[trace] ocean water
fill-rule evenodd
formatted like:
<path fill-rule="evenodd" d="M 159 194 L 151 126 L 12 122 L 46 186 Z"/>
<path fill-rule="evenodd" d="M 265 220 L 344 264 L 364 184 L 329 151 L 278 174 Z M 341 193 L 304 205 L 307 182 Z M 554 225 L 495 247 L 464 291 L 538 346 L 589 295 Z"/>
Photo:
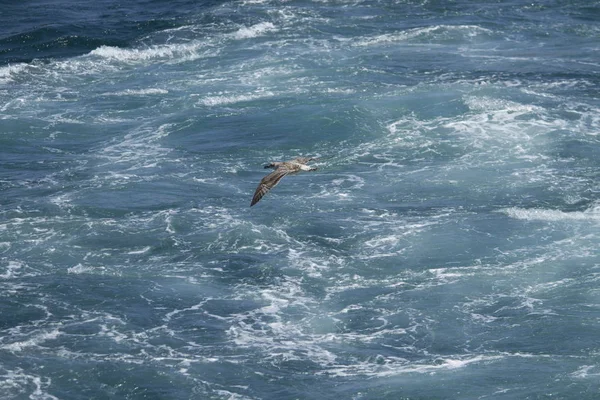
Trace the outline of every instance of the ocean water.
<path fill-rule="evenodd" d="M 3 2 L 0 8 L 0 399 L 599 399 L 600 392 L 600 1 L 274 0 L 205 1 L 103 0 L 88 2 L 35 0 Z M 250 202 L 268 162 L 315 155 L 318 171 L 287 177 L 251 209 Z"/>

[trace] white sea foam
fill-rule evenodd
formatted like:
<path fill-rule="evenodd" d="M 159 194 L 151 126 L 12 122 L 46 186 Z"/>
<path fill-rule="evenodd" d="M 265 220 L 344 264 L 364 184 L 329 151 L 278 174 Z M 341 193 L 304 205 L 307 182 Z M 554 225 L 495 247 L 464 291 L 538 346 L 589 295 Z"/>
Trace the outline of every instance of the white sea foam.
<path fill-rule="evenodd" d="M 214 389 L 214 393 L 220 397 L 218 398 L 220 398 L 228 400 L 251 400 L 254 398 L 247 396 L 243 395 L 233 392 L 229 390 L 219 389 Z"/>
<path fill-rule="evenodd" d="M 381 357 L 377 362 L 367 361 L 352 365 L 346 366 L 336 366 L 326 370 L 319 374 L 325 374 L 340 377 L 358 376 L 384 377 L 388 377 L 405 374 L 432 374 L 459 369 L 465 368 L 472 364 L 490 363 L 505 358 L 503 355 L 476 355 L 452 358 L 450 357 L 439 358 L 433 363 L 424 363 L 408 362 L 402 359 L 395 359 L 391 357 Z"/>
<path fill-rule="evenodd" d="M 6 84 L 13 80 L 15 76 L 16 76 L 23 72 L 29 68 L 29 64 L 23 63 L 17 64 L 10 64 L 7 66 L 0 67 L 0 83 Z"/>
<path fill-rule="evenodd" d="M 147 246 L 138 250 L 133 250 L 128 252 L 127 254 L 130 254 L 135 255 L 147 253 L 151 248 L 150 246 Z"/>
<path fill-rule="evenodd" d="M 165 147 L 160 144 L 161 139 L 168 136 L 173 128 L 173 124 L 163 124 L 157 127 L 152 127 L 142 126 L 125 135 L 122 139 L 116 139 L 114 144 L 109 145 L 103 148 L 97 155 L 109 159 L 111 165 L 118 163 L 124 163 L 129 165 L 132 170 L 143 168 L 154 167 L 158 159 L 163 159 L 165 155 L 172 150 Z"/>
<path fill-rule="evenodd" d="M 10 242 L 0 242 L 0 253 L 3 253 L 9 250 L 11 247 L 12 246 Z M 7 229 L 3 226 L 0 226 L 0 230 L 2 230 Z"/>
<path fill-rule="evenodd" d="M 0 391 L 5 394 L 9 393 L 14 394 L 15 398 L 24 398 L 24 396 L 29 393 L 28 398 L 34 400 L 58 400 L 58 398 L 46 392 L 47 388 L 51 386 L 52 380 L 46 377 L 25 373 L 24 369 L 18 368 L 11 370 L 5 370 L 0 372 Z M 33 384 L 33 391 L 30 389 Z"/>
<path fill-rule="evenodd" d="M 365 185 L 366 179 L 360 176 L 353 174 L 347 174 L 345 175 L 337 176 L 331 180 L 329 184 L 321 186 L 319 192 L 310 196 L 312 198 L 326 198 L 333 199 L 337 201 L 351 201 L 354 197 L 355 194 L 361 192 L 356 189 L 360 189 Z"/>
<path fill-rule="evenodd" d="M 579 366 L 578 370 L 570 374 L 571 377 L 578 379 L 585 379 L 590 378 L 597 379 L 600 375 L 600 371 L 598 371 L 598 366 L 596 365 L 584 365 L 580 367 Z"/>
<path fill-rule="evenodd" d="M 244 102 L 248 102 L 261 99 L 268 98 L 276 95 L 271 91 L 267 91 L 259 90 L 253 93 L 240 94 L 220 93 L 213 95 L 205 97 L 198 102 L 205 106 L 213 106 L 226 105 Z"/>
<path fill-rule="evenodd" d="M 58 338 L 61 334 L 58 328 L 56 328 L 50 331 L 36 331 L 34 334 L 30 335 L 31 337 L 25 340 L 17 341 L 5 344 L 0 345 L 2 349 L 14 352 L 19 352 L 30 347 L 37 347 L 48 340 L 52 340 Z"/>
<path fill-rule="evenodd" d="M 518 115 L 535 112 L 538 113 L 545 111 L 542 107 L 530 104 L 524 104 L 504 99 L 482 96 L 466 96 L 464 99 L 465 104 L 472 110 L 489 112 L 490 111 L 505 111 L 506 113 L 513 114 L 517 113 Z"/>
<path fill-rule="evenodd" d="M 168 322 L 172 320 L 174 316 L 179 315 L 177 314 L 184 313 L 190 311 L 196 311 L 201 309 L 207 302 L 211 300 L 210 298 L 209 298 L 193 306 L 187 308 L 181 309 L 177 309 L 166 314 L 165 317 L 165 321 Z M 227 319 L 216 316 L 212 316 L 219 319 Z"/>
<path fill-rule="evenodd" d="M 264 35 L 269 32 L 273 32 L 277 30 L 274 24 L 270 22 L 262 22 L 252 26 L 240 28 L 240 29 L 231 35 L 236 39 L 246 39 L 253 38 Z"/>
<path fill-rule="evenodd" d="M 335 255 L 317 256 L 313 254 L 301 244 L 297 249 L 287 246 L 286 246 L 288 253 L 287 258 L 289 261 L 291 267 L 299 269 L 305 272 L 312 277 L 321 277 L 323 273 L 324 273 L 332 268 L 341 268 L 345 262 L 343 258 Z"/>
<path fill-rule="evenodd" d="M 458 34 L 466 38 L 475 37 L 482 34 L 492 34 L 491 30 L 474 25 L 441 25 L 422 28 L 415 28 L 400 32 L 388 34 L 384 34 L 360 39 L 353 44 L 356 46 L 374 46 L 392 43 L 409 41 L 416 38 L 434 42 L 439 40 L 443 40 L 447 37 L 456 34 Z"/>
<path fill-rule="evenodd" d="M 583 211 L 576 211 L 566 212 L 558 210 L 534 208 L 529 209 L 514 207 L 500 210 L 512 218 L 524 220 L 537 221 L 546 221 L 550 222 L 565 221 L 589 221 L 596 222 L 600 221 L 600 206 L 596 205 Z"/>
<path fill-rule="evenodd" d="M 148 88 L 146 89 L 128 89 L 123 91 L 111 93 L 107 93 L 104 95 L 125 96 L 138 96 L 151 95 L 168 94 L 169 92 L 168 90 L 157 88 Z"/>
<path fill-rule="evenodd" d="M 0 112 L 7 113 L 7 111 L 15 111 L 20 110 L 28 106 L 26 105 L 30 102 L 27 96 L 23 96 L 21 97 L 15 98 L 7 102 L 3 105 L 0 108 Z M 6 118 L 9 115 L 5 115 Z"/>
<path fill-rule="evenodd" d="M 10 261 L 9 260 L 7 268 L 6 266 L 6 272 L 2 274 L 0 274 L 0 279 L 9 279 L 14 278 L 18 276 L 18 272 L 24 265 L 23 263 L 14 261 Z"/>
<path fill-rule="evenodd" d="M 202 57 L 215 55 L 216 50 L 210 49 L 206 49 L 206 43 L 199 41 L 193 41 L 188 43 L 176 44 L 156 45 L 140 49 L 128 49 L 104 45 L 90 52 L 90 55 L 106 59 L 129 63 L 132 63 L 163 59 L 180 61 L 191 61 Z"/>
<path fill-rule="evenodd" d="M 535 153 L 535 146 L 539 146 L 543 143 L 539 139 L 544 134 L 550 131 L 567 127 L 566 121 L 558 120 L 549 120 L 544 117 L 545 112 L 541 107 L 509 101 L 483 97 L 474 97 L 470 96 L 465 99 L 465 103 L 476 113 L 466 118 L 445 121 L 443 127 L 451 129 L 461 135 L 463 140 L 470 144 L 476 149 L 486 149 L 494 152 L 496 158 L 499 148 L 510 149 L 510 153 L 529 157 Z M 536 118 L 524 118 L 526 116 Z"/>
<path fill-rule="evenodd" d="M 332 365 L 338 356 L 320 345 L 317 337 L 306 330 L 307 321 L 303 320 L 299 321 L 289 320 L 284 315 L 290 310 L 306 310 L 308 318 L 313 314 L 309 312 L 315 305 L 314 301 L 306 295 L 298 283 L 289 279 L 274 289 L 264 289 L 257 293 L 258 299 L 266 305 L 253 310 L 235 316 L 227 333 L 232 341 L 240 348 L 256 348 L 265 354 L 265 358 L 277 362 L 296 360 L 309 360 L 324 365 Z"/>
<path fill-rule="evenodd" d="M 577 122 L 576 126 L 579 131 L 587 135 L 596 137 L 600 135 L 600 108 L 590 107 L 586 105 L 582 104 L 573 104 L 571 107 L 574 109 L 568 111 L 574 112 L 581 115 Z M 582 109 L 584 110 L 583 112 L 579 111 Z"/>
<path fill-rule="evenodd" d="M 70 274 L 80 274 L 93 273 L 104 272 L 106 268 L 102 267 L 94 267 L 89 265 L 85 265 L 81 263 L 78 263 L 77 265 L 68 268 L 67 271 Z"/>

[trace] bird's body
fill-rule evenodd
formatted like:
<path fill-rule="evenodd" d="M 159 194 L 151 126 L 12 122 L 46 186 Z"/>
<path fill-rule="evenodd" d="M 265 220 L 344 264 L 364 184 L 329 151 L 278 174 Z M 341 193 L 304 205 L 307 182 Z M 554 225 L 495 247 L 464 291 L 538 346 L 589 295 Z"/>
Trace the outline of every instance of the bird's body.
<path fill-rule="evenodd" d="M 284 176 L 297 173 L 301 171 L 314 171 L 318 168 L 311 167 L 306 164 L 308 162 L 316 159 L 311 157 L 299 157 L 289 161 L 279 162 L 272 162 L 263 168 L 272 168 L 275 170 L 262 179 L 255 192 L 251 203 L 251 207 L 255 204 L 270 190 L 279 183 L 279 182 Z"/>

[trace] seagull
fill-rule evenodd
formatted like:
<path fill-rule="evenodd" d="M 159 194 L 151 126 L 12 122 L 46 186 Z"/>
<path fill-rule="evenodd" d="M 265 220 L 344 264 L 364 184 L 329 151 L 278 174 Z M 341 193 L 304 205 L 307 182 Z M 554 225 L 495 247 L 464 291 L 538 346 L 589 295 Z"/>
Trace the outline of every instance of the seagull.
<path fill-rule="evenodd" d="M 299 157 L 289 161 L 279 162 L 272 162 L 264 166 L 265 169 L 272 168 L 275 170 L 262 179 L 255 192 L 250 206 L 254 205 L 269 191 L 279 183 L 279 182 L 284 176 L 297 173 L 301 171 L 316 171 L 318 168 L 308 166 L 307 163 L 312 160 L 317 160 L 317 158 L 309 157 Z"/>

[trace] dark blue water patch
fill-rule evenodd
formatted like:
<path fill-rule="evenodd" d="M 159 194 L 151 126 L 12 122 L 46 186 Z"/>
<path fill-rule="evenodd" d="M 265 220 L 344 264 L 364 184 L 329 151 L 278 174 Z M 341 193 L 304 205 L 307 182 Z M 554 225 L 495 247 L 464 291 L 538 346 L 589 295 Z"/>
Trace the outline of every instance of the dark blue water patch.
<path fill-rule="evenodd" d="M 31 368 L 34 372 L 49 377 L 53 383 L 45 392 L 62 399 L 82 400 L 91 398 L 104 399 L 112 398 L 116 399 L 135 398 L 185 398 L 195 391 L 197 385 L 190 379 L 176 372 L 176 368 L 154 364 L 150 362 L 143 364 L 125 357 L 121 360 L 104 359 L 100 357 L 94 360 L 79 358 L 75 357 L 72 359 L 48 356 L 48 361 L 52 366 L 51 371 L 47 371 L 43 366 Z M 77 389 L 63 389 L 68 387 Z"/>
<path fill-rule="evenodd" d="M 594 138 L 582 140 L 583 139 L 570 138 L 566 135 L 563 135 L 564 140 L 555 143 L 555 152 L 556 156 L 562 159 L 570 159 L 576 161 L 577 164 L 581 166 L 594 166 L 597 160 L 600 159 L 600 142 Z"/>
<path fill-rule="evenodd" d="M 215 279 L 223 285 L 246 285 L 257 290 L 279 284 L 285 275 L 281 267 L 277 262 L 281 257 L 281 254 L 273 253 L 234 253 L 232 248 L 232 252 L 228 252 L 213 254 L 212 258 L 215 262 L 224 272 Z"/>
<path fill-rule="evenodd" d="M 220 287 L 209 283 L 200 287 L 195 285 L 193 291 L 181 284 L 181 279 L 159 277 L 155 278 L 134 276 L 125 264 L 121 270 L 122 276 L 99 275 L 91 273 L 71 274 L 60 273 L 46 274 L 19 280 L 20 288 L 10 297 L 29 307 L 21 307 L 22 311 L 17 312 L 18 304 L 11 302 L 4 303 L 7 312 L 2 314 L 2 327 L 21 326 L 23 332 L 33 329 L 38 329 L 41 325 L 58 327 L 60 332 L 65 334 L 54 339 L 57 343 L 65 340 L 76 339 L 76 335 L 90 335 L 90 340 L 102 339 L 101 335 L 96 335 L 103 324 L 113 325 L 122 331 L 150 329 L 164 324 L 166 315 L 171 311 L 184 309 L 204 301 L 209 297 L 222 295 Z M 43 298 L 38 297 L 40 292 L 45 294 Z M 45 313 L 35 312 L 35 308 Z M 87 318 L 94 315 L 97 319 Z"/>
<path fill-rule="evenodd" d="M 65 175 L 64 171 L 72 168 L 76 169 L 81 165 L 81 161 L 76 155 L 67 153 L 51 151 L 47 148 L 39 146 L 32 146 L 27 142 L 11 143 L 9 148 L 0 150 L 0 186 L 3 190 L 0 196 L 0 201 L 6 206 L 8 202 L 23 207 L 23 210 L 27 210 L 29 205 L 35 207 L 42 207 L 49 211 L 46 196 L 59 194 L 67 185 L 57 185 L 59 179 Z M 45 201 L 39 202 L 40 198 Z"/>
<path fill-rule="evenodd" d="M 180 0 L 166 3 L 158 0 L 140 0 L 124 3 L 114 0 L 102 0 L 89 3 L 74 3 L 66 0 L 58 2 L 48 2 L 44 0 L 38 0 L 24 3 L 14 1 L 3 5 L 0 11 L 0 65 L 22 62 L 29 62 L 34 59 L 61 58 L 84 54 L 103 45 L 109 46 L 128 47 L 137 40 L 153 32 L 179 27 L 188 24 L 193 17 L 204 10 L 224 2 L 217 0 L 208 0 L 199 2 L 188 0 Z"/>
<path fill-rule="evenodd" d="M 582 320 L 578 317 L 574 317 L 551 315 L 541 315 L 531 314 L 525 309 L 521 309 L 517 315 L 498 315 L 502 322 L 493 324 L 493 333 L 486 338 L 490 342 L 485 345 L 488 349 L 502 352 L 515 353 L 523 353 L 543 355 L 548 353 L 557 355 L 572 356 L 585 355 L 579 343 L 592 343 L 596 334 L 596 329 L 591 320 Z M 498 337 L 495 341 L 492 336 Z"/>
<path fill-rule="evenodd" d="M 129 43 L 126 40 L 104 36 L 100 38 L 82 36 L 88 30 L 83 27 L 79 28 L 73 27 L 63 27 L 62 29 L 52 28 L 42 28 L 29 32 L 19 34 L 0 40 L 0 62 L 4 64 L 29 62 L 34 59 L 63 58 L 86 53 L 102 45 L 119 46 L 125 46 Z"/>
<path fill-rule="evenodd" d="M 114 211 L 118 214 L 127 210 L 134 211 L 138 210 L 155 211 L 165 210 L 177 207 L 183 202 L 178 194 L 179 184 L 166 181 L 161 182 L 143 182 L 125 185 L 111 189 L 101 188 L 89 191 L 86 195 L 80 197 L 73 203 L 79 206 L 88 208 L 94 215 L 103 214 L 110 217 Z"/>
<path fill-rule="evenodd" d="M 165 140 L 170 147 L 192 154 L 223 154 L 229 156 L 241 150 L 251 151 L 251 155 L 265 154 L 265 148 L 271 153 L 278 151 L 285 151 L 290 159 L 299 155 L 310 155 L 333 156 L 339 150 L 338 145 L 341 140 L 352 139 L 354 143 L 359 141 L 365 136 L 381 130 L 378 122 L 370 112 L 347 102 L 334 103 L 329 99 L 317 101 L 313 100 L 307 101 L 304 97 L 290 98 L 289 100 L 275 99 L 266 103 L 274 107 L 258 108 L 244 104 L 225 105 L 216 114 L 197 119 L 191 124 L 171 134 Z M 298 154 L 297 149 L 308 143 L 312 143 L 313 154 Z M 256 160 L 257 172 L 268 161 L 275 161 L 263 158 Z M 325 155 L 323 149 L 332 149 L 331 153 Z M 304 116 L 300 122 L 297 118 L 298 114 Z"/>
<path fill-rule="evenodd" d="M 596 24 L 600 18 L 600 5 L 596 4 L 591 4 L 587 2 L 580 2 L 580 6 L 576 8 L 565 8 L 566 14 L 570 15 L 572 18 L 593 24 Z"/>
<path fill-rule="evenodd" d="M 38 184 L 43 182 L 43 178 L 47 177 L 52 171 L 59 171 L 67 166 L 75 164 L 73 160 L 69 160 L 69 157 L 51 152 L 38 146 L 32 146 L 24 142 L 16 144 L 11 144 L 9 151 L 1 151 L 0 156 L 2 159 L 2 163 L 0 167 L 0 177 L 7 181 L 11 181 L 20 186 L 25 186 Z"/>
<path fill-rule="evenodd" d="M 1 315 L 10 316 L 10 318 L 2 318 L 0 321 L 0 330 L 3 330 L 21 326 L 24 323 L 34 320 L 41 320 L 45 318 L 47 314 L 42 308 L 29 305 L 24 306 L 18 299 L 4 299 L 0 305 Z"/>

